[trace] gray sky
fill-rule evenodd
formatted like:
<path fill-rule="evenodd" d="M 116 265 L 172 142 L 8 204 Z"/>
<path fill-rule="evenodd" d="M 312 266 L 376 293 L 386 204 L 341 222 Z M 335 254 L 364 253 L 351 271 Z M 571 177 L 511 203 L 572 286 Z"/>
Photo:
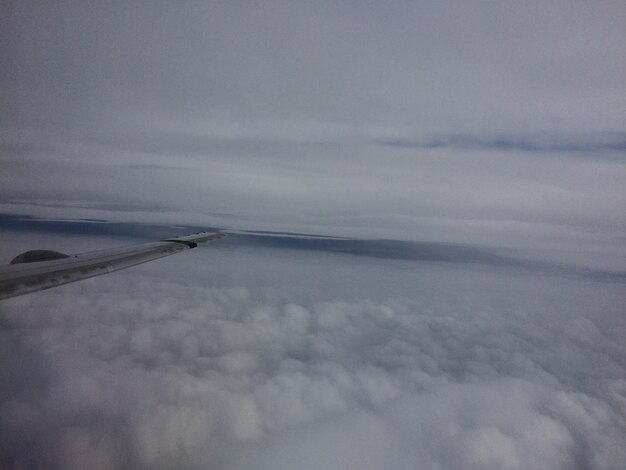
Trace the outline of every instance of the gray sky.
<path fill-rule="evenodd" d="M 7 3 L 1 26 L 0 133 L 2 148 L 1 211 L 51 217 L 99 217 L 114 220 L 202 223 L 239 228 L 283 229 L 364 236 L 617 251 L 624 233 L 626 112 L 625 10 L 621 2 L 565 2 L 331 2 L 327 3 L 271 2 L 137 2 L 132 5 L 99 2 Z"/>
<path fill-rule="evenodd" d="M 614 470 L 626 462 L 626 367 L 624 274 L 626 270 L 626 9 L 623 2 L 570 1 L 428 2 L 3 2 L 0 24 L 0 253 L 5 262 L 26 249 L 45 248 L 71 253 L 115 246 L 182 230 L 181 225 L 415 241 L 364 240 L 234 234 L 219 243 L 117 273 L 1 302 L 0 316 L 0 468 L 101 469 L 331 469 Z"/>

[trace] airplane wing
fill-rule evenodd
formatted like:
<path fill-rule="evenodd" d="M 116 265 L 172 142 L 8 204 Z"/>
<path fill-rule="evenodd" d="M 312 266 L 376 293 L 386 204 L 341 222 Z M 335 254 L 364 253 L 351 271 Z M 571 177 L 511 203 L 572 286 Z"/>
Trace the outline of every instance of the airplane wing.
<path fill-rule="evenodd" d="M 25 294 L 112 272 L 197 247 L 198 244 L 223 238 L 226 234 L 201 232 L 196 234 L 147 243 L 70 255 L 44 250 L 34 250 L 23 253 L 14 258 L 9 265 L 0 266 L 0 300 Z"/>

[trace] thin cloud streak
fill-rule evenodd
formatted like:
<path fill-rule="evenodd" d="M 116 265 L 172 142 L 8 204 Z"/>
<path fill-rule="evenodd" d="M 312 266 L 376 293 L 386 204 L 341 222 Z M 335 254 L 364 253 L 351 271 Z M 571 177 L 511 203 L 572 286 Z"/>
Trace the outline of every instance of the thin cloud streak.
<path fill-rule="evenodd" d="M 451 136 L 421 141 L 400 138 L 385 140 L 379 142 L 384 145 L 421 149 L 437 148 L 480 149 L 499 151 L 519 151 L 545 153 L 554 152 L 576 156 L 590 156 L 594 158 L 607 158 L 622 161 L 626 150 L 626 136 L 622 134 L 615 134 L 585 141 L 552 137 L 538 139 L 518 137 L 503 137 L 484 140 L 470 136 Z"/>

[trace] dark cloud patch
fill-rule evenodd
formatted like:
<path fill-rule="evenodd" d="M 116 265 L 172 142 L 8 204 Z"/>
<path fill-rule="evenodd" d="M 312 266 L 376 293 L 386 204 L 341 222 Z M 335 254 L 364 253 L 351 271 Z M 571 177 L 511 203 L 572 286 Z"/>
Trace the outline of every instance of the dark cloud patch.
<path fill-rule="evenodd" d="M 507 250 L 447 243 L 398 241 L 394 240 L 377 240 L 333 239 L 309 237 L 294 237 L 266 236 L 259 237 L 238 235 L 228 243 L 233 244 L 252 245 L 300 250 L 310 250 L 386 259 L 407 260 L 430 262 L 473 264 L 520 268 L 536 271 L 560 274 L 580 275 L 600 280 L 611 280 L 620 281 L 626 278 L 626 272 L 616 272 L 588 269 L 582 269 L 561 264 L 545 262 L 504 254 Z"/>
<path fill-rule="evenodd" d="M 396 147 L 424 149 L 439 149 L 443 148 L 460 149 L 477 149 L 497 151 L 514 151 L 548 153 L 571 154 L 575 156 L 589 156 L 595 158 L 600 157 L 622 161 L 626 152 L 626 135 L 618 133 L 610 136 L 599 135 L 597 139 L 586 141 L 581 141 L 577 139 L 564 139 L 559 137 L 547 138 L 526 138 L 504 137 L 489 139 L 471 136 L 452 136 L 420 141 L 403 138 L 399 138 L 379 141 L 381 144 Z"/>

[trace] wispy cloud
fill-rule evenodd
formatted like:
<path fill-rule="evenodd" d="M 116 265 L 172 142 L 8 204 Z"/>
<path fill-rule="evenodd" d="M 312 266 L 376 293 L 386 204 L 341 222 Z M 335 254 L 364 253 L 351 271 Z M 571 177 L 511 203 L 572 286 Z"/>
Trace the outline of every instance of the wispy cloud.
<path fill-rule="evenodd" d="M 626 134 L 617 133 L 608 135 L 601 135 L 585 140 L 578 138 L 567 138 L 562 136 L 544 137 L 514 137 L 516 136 L 490 138 L 474 136 L 446 136 L 437 138 L 420 140 L 412 140 L 408 138 L 400 138 L 381 140 L 380 144 L 401 147 L 423 149 L 441 148 L 462 149 L 479 149 L 497 151 L 516 151 L 546 153 L 556 152 L 557 153 L 578 155 L 582 154 L 594 158 L 607 158 L 611 158 L 622 162 L 626 155 Z"/>

